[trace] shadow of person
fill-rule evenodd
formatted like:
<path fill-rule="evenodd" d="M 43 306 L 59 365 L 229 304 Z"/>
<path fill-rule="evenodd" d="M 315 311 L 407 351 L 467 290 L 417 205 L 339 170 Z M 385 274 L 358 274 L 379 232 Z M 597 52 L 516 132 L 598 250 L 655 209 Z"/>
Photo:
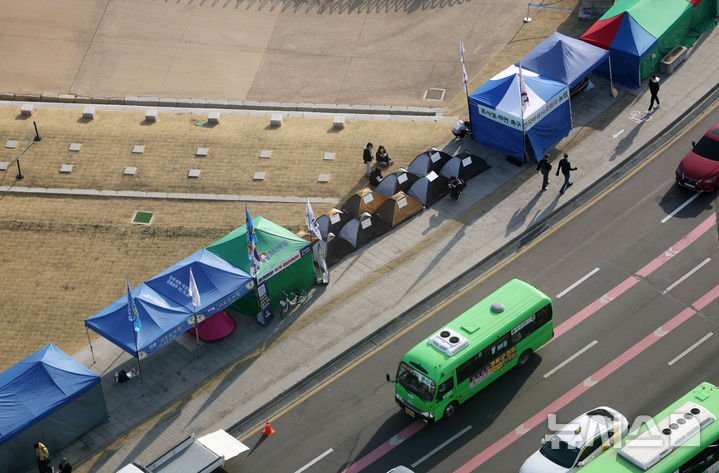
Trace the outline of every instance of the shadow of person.
<path fill-rule="evenodd" d="M 516 210 L 510 219 L 506 227 L 505 236 L 508 236 L 524 224 L 531 210 L 534 208 L 543 192 L 539 191 L 527 204 L 524 208 Z"/>
<path fill-rule="evenodd" d="M 641 115 L 641 112 L 633 111 L 630 115 L 630 120 L 637 122 L 636 126 L 625 136 L 618 142 L 613 153 L 608 160 L 613 161 L 620 155 L 626 151 L 631 145 L 642 127 L 647 121 L 651 120 L 651 114 L 645 114 Z"/>

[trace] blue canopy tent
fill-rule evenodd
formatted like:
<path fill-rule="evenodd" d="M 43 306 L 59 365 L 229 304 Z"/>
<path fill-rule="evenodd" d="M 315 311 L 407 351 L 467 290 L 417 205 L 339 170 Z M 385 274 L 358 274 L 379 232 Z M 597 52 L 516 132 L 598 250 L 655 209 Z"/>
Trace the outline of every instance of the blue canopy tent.
<path fill-rule="evenodd" d="M 540 75 L 566 85 L 571 88 L 578 84 L 585 77 L 607 59 L 609 55 L 608 51 L 580 40 L 569 37 L 556 32 L 539 44 L 520 60 L 522 68 L 532 71 Z"/>
<path fill-rule="evenodd" d="M 571 129 L 571 113 L 569 99 L 569 91 L 566 85 L 522 68 L 522 74 L 528 101 L 523 108 L 522 104 L 519 71 L 518 66 L 510 66 L 477 89 L 469 97 L 469 104 L 472 134 L 474 140 L 498 150 L 520 162 L 524 161 L 526 134 L 529 149 L 538 161 L 547 149 L 568 134 Z"/>
<path fill-rule="evenodd" d="M 59 451 L 75 439 L 106 419 L 107 413 L 100 377 L 53 345 L 48 344 L 37 352 L 0 374 L 0 460 L 0 473 L 24 471 L 34 466 L 36 459 L 31 445 L 40 440 L 52 451 Z"/>
<path fill-rule="evenodd" d="M 145 284 L 159 293 L 190 311 L 196 313 L 199 322 L 227 307 L 254 289 L 254 278 L 206 249 L 202 249 L 185 258 L 158 275 L 148 280 Z M 201 306 L 195 309 L 189 291 L 189 271 L 191 267 L 200 297 Z"/>
<path fill-rule="evenodd" d="M 165 346 L 185 332 L 194 324 L 194 316 L 192 310 L 165 297 L 143 282 L 132 291 L 141 324 L 141 328 L 138 332 L 134 332 L 133 325 L 128 318 L 128 301 L 126 295 L 93 316 L 85 320 L 86 326 L 129 353 L 141 359 Z M 135 333 L 137 338 L 135 343 Z"/>

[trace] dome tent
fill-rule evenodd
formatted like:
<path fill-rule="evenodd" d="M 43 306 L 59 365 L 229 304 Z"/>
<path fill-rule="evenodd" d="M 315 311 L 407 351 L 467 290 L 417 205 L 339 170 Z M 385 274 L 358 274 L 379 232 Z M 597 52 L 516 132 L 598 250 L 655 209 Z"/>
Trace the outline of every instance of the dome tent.
<path fill-rule="evenodd" d="M 440 199 L 449 192 L 448 181 L 449 181 L 446 177 L 438 175 L 433 171 L 416 181 L 412 186 L 407 194 L 416 199 L 426 207 L 431 205 Z"/>
<path fill-rule="evenodd" d="M 466 181 L 490 168 L 485 161 L 478 157 L 465 152 L 465 153 L 454 157 L 445 164 L 440 171 L 440 175 L 449 179 L 453 176 L 460 178 Z"/>
<path fill-rule="evenodd" d="M 389 198 L 400 191 L 407 192 L 411 186 L 420 177 L 409 173 L 403 169 L 401 169 L 385 176 L 375 189 L 375 192 L 387 198 Z"/>
<path fill-rule="evenodd" d="M 448 153 L 434 149 L 430 149 L 415 157 L 408 167 L 407 172 L 421 178 L 432 171 L 438 174 L 441 168 L 451 157 Z"/>
<path fill-rule="evenodd" d="M 348 198 L 342 206 L 342 212 L 352 217 L 356 217 L 365 212 L 372 214 L 386 198 L 380 194 L 367 188 L 364 188 Z"/>
<path fill-rule="evenodd" d="M 386 200 L 377 210 L 374 215 L 378 220 L 392 228 L 407 219 L 423 210 L 423 204 L 416 199 L 406 195 L 404 192 L 400 191 Z"/>
<path fill-rule="evenodd" d="M 343 227 L 337 236 L 329 241 L 327 247 L 327 265 L 333 265 L 348 254 L 363 246 L 373 239 L 385 233 L 389 230 L 389 226 L 384 223 L 375 216 L 365 212 L 360 217 L 356 217 L 347 222 Z"/>
<path fill-rule="evenodd" d="M 319 227 L 322 237 L 326 242 L 328 239 L 328 235 L 331 233 L 335 235 L 339 233 L 344 224 L 352 218 L 352 217 L 338 209 L 332 208 L 327 213 L 322 215 L 317 218 L 317 223 Z"/>

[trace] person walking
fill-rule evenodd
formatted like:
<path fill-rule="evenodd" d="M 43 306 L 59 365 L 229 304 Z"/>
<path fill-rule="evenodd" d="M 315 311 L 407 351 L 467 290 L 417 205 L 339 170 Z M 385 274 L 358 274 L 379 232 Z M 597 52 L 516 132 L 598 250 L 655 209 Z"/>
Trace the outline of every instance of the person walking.
<path fill-rule="evenodd" d="M 549 173 L 553 167 L 549 161 L 549 155 L 545 154 L 542 159 L 538 163 L 536 170 L 537 175 L 541 170 L 543 176 L 542 189 L 540 190 L 545 191 L 547 186 L 549 183 Z"/>
<path fill-rule="evenodd" d="M 570 171 L 574 171 L 578 169 L 576 167 L 572 167 L 568 159 L 568 154 L 565 153 L 562 158 L 559 162 L 558 168 L 556 174 L 558 177 L 560 170 L 564 176 L 564 182 L 559 192 L 560 194 L 564 194 L 564 191 L 573 184 L 570 180 Z"/>
<path fill-rule="evenodd" d="M 659 97 L 658 99 L 659 83 L 660 79 L 655 74 L 651 74 L 649 80 L 648 85 L 651 95 L 650 104 L 648 109 L 647 114 L 651 113 L 652 108 L 657 109 L 660 107 Z M 656 105 L 653 104 L 656 100 Z"/>
<path fill-rule="evenodd" d="M 373 144 L 370 142 L 368 142 L 364 149 L 363 154 L 363 160 L 366 166 L 366 176 L 369 177 L 372 170 L 371 164 L 373 159 L 372 152 Z"/>
<path fill-rule="evenodd" d="M 58 473 L 72 473 L 72 467 L 70 463 L 68 462 L 67 458 L 63 456 L 61 462 L 58 466 L 58 470 L 57 468 Z"/>
<path fill-rule="evenodd" d="M 50 465 L 50 454 L 47 448 L 43 443 L 39 442 L 35 442 L 34 445 L 38 469 L 39 473 L 45 473 L 52 472 L 52 468 Z"/>

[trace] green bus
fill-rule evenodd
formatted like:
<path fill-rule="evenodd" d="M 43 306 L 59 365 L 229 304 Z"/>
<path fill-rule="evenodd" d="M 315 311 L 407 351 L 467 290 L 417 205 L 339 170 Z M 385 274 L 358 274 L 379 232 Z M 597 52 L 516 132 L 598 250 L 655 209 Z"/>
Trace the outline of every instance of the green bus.
<path fill-rule="evenodd" d="M 513 279 L 410 350 L 400 361 L 395 378 L 395 400 L 402 410 L 411 416 L 428 422 L 451 416 L 457 407 L 514 366 L 526 364 L 533 352 L 553 337 L 553 321 L 551 299 L 536 288 L 522 281 Z M 391 382 L 390 375 L 386 379 Z"/>
<path fill-rule="evenodd" d="M 716 473 L 719 469 L 719 388 L 709 383 L 704 382 L 673 403 L 653 418 L 651 422 L 643 424 L 641 428 L 629 434 L 620 442 L 581 470 L 586 473 Z"/>

